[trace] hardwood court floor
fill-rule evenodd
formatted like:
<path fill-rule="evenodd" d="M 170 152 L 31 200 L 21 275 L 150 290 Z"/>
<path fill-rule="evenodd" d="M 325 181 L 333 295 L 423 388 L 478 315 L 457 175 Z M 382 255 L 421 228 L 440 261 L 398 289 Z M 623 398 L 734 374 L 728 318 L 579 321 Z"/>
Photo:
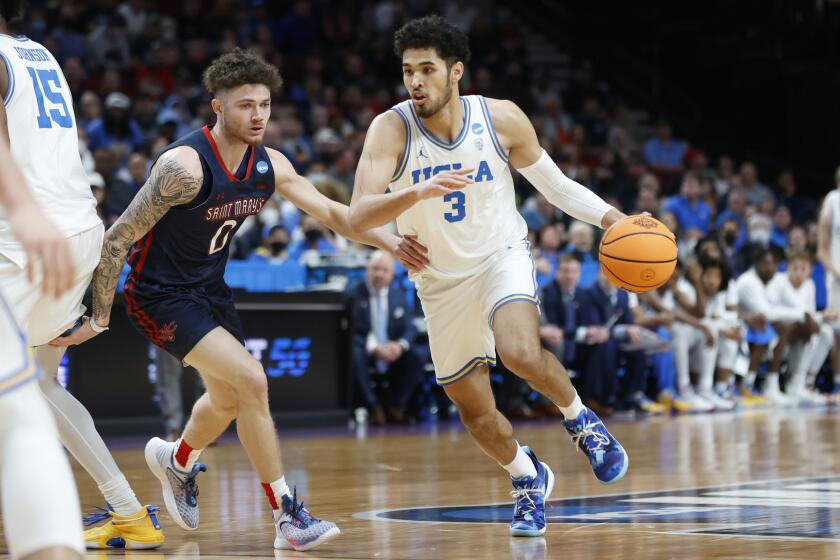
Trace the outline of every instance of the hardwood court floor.
<path fill-rule="evenodd" d="M 168 539 L 161 551 L 93 553 L 88 558 L 125 558 L 139 560 L 189 560 L 242 557 L 360 559 L 525 559 L 792 558 L 839 558 L 840 549 L 840 412 L 831 411 L 768 411 L 609 422 L 611 429 L 629 451 L 631 463 L 627 477 L 614 487 L 600 486 L 557 423 L 518 425 L 517 436 L 552 467 L 557 477 L 548 515 L 551 521 L 544 539 L 510 539 L 506 530 L 511 508 L 509 480 L 503 471 L 482 455 L 456 423 L 401 431 L 385 430 L 281 431 L 288 478 L 317 515 L 337 522 L 343 535 L 311 554 L 272 550 L 274 533 L 264 496 L 239 444 L 229 439 L 203 454 L 210 471 L 200 476 L 201 527 L 193 533 L 182 531 L 162 512 L 160 516 Z M 158 484 L 145 469 L 141 439 L 112 440 L 117 460 L 142 501 L 163 505 Z M 83 505 L 102 502 L 89 476 L 76 468 Z"/>

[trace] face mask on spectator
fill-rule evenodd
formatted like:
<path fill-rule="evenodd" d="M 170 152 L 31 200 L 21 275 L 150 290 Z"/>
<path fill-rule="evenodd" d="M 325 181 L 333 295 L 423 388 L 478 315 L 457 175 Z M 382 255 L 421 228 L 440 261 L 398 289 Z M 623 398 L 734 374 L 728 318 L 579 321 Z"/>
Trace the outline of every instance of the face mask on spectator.
<path fill-rule="evenodd" d="M 270 244 L 271 251 L 274 256 L 278 255 L 284 251 L 287 247 L 287 242 L 283 241 L 275 241 Z"/>
<path fill-rule="evenodd" d="M 751 242 L 762 245 L 766 245 L 770 241 L 771 233 L 769 230 L 762 228 L 758 229 L 754 229 L 750 231 L 749 236 Z"/>
<path fill-rule="evenodd" d="M 305 238 L 307 243 L 311 244 L 315 243 L 321 239 L 323 234 L 320 230 L 316 229 L 311 229 L 304 232 Z"/>
<path fill-rule="evenodd" d="M 737 240 L 737 236 L 735 232 L 727 231 L 723 236 L 723 240 L 726 245 L 731 247 L 734 246 Z"/>

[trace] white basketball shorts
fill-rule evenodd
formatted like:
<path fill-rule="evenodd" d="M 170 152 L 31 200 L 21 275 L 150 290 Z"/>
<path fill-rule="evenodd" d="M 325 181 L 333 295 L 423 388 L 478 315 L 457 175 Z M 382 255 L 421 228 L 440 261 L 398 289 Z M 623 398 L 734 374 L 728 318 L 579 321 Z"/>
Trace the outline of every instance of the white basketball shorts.
<path fill-rule="evenodd" d="M 31 346 L 39 346 L 45 344 L 72 326 L 85 311 L 85 307 L 81 303 L 86 290 L 90 283 L 94 269 L 99 263 L 104 232 L 104 227 L 100 225 L 68 239 L 76 270 L 76 276 L 72 288 L 58 298 L 48 297 L 42 294 L 42 279 L 39 274 L 33 283 L 28 281 L 25 269 L 5 256 L 0 255 L 0 287 L 12 308 L 19 324 L 26 334 Z"/>
<path fill-rule="evenodd" d="M 467 376 L 478 367 L 484 365 L 495 365 L 495 342 L 492 327 L 495 314 L 504 305 L 516 301 L 526 301 L 539 306 L 535 269 L 527 241 L 522 241 L 494 255 L 480 272 L 464 278 L 444 279 L 421 273 L 415 278 L 427 325 L 432 357 L 438 384 L 445 385 L 453 383 Z"/>

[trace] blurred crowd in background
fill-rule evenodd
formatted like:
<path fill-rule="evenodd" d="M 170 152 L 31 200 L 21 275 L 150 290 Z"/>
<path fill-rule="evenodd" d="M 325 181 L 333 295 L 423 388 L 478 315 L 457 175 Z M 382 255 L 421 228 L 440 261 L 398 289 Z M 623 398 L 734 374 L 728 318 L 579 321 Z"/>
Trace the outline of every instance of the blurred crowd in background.
<path fill-rule="evenodd" d="M 473 55 L 460 92 L 514 100 L 531 118 L 541 142 L 566 175 L 592 189 L 625 213 L 650 212 L 676 233 L 680 248 L 680 270 L 663 290 L 641 297 L 614 290 L 597 272 L 597 229 L 566 217 L 514 173 L 520 209 L 527 222 L 543 298 L 543 341 L 567 364 L 588 404 L 604 414 L 630 410 L 642 413 L 706 411 L 756 405 L 826 405 L 836 384 L 826 355 L 835 343 L 832 312 L 821 313 L 826 304 L 825 271 L 816 258 L 818 200 L 802 195 L 791 169 L 770 177 L 766 170 L 680 137 L 664 115 L 641 115 L 612 93 L 608 78 L 587 58 L 573 60 L 573 72 L 562 91 L 553 86 L 547 69 L 527 65 L 525 33 L 490 2 L 450 1 L 251 2 L 190 0 L 167 4 L 145 0 L 33 1 L 19 31 L 46 45 L 62 65 L 74 99 L 84 160 L 103 220 L 109 225 L 126 209 L 161 150 L 184 133 L 214 121 L 209 95 L 201 86 L 201 73 L 214 57 L 239 45 L 257 51 L 280 69 L 285 85 L 274 96 L 264 144 L 279 150 L 326 195 L 347 204 L 367 127 L 374 117 L 406 97 L 391 45 L 394 31 L 410 18 L 436 11 L 469 33 Z M 379 297 L 382 286 L 391 286 L 387 309 L 401 314 L 386 321 L 369 316 L 354 359 L 360 405 L 374 422 L 401 422 L 448 407 L 435 405 L 443 396 L 434 386 L 423 335 L 422 311 L 402 268 L 381 255 L 365 268 L 366 259 L 339 259 L 358 250 L 288 204 L 276 198 L 238 232 L 230 258 L 257 266 L 287 265 L 296 274 L 323 263 L 335 263 L 328 276 L 302 274 L 303 283 L 345 288 L 359 300 Z M 528 419 L 558 412 L 501 368 L 494 375 L 499 400 L 510 415 Z"/>

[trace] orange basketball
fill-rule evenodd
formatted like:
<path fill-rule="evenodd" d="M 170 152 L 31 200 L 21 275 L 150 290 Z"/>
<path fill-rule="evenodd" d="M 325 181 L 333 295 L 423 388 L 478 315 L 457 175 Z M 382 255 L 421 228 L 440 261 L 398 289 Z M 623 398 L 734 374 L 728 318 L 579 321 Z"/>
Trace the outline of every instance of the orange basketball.
<path fill-rule="evenodd" d="M 657 288 L 664 284 L 672 275 L 676 266 L 678 250 L 674 234 L 663 224 L 651 216 L 641 215 L 633 215 L 615 223 L 604 233 L 599 247 L 600 267 L 603 272 L 615 286 L 633 292 L 646 292 Z"/>

